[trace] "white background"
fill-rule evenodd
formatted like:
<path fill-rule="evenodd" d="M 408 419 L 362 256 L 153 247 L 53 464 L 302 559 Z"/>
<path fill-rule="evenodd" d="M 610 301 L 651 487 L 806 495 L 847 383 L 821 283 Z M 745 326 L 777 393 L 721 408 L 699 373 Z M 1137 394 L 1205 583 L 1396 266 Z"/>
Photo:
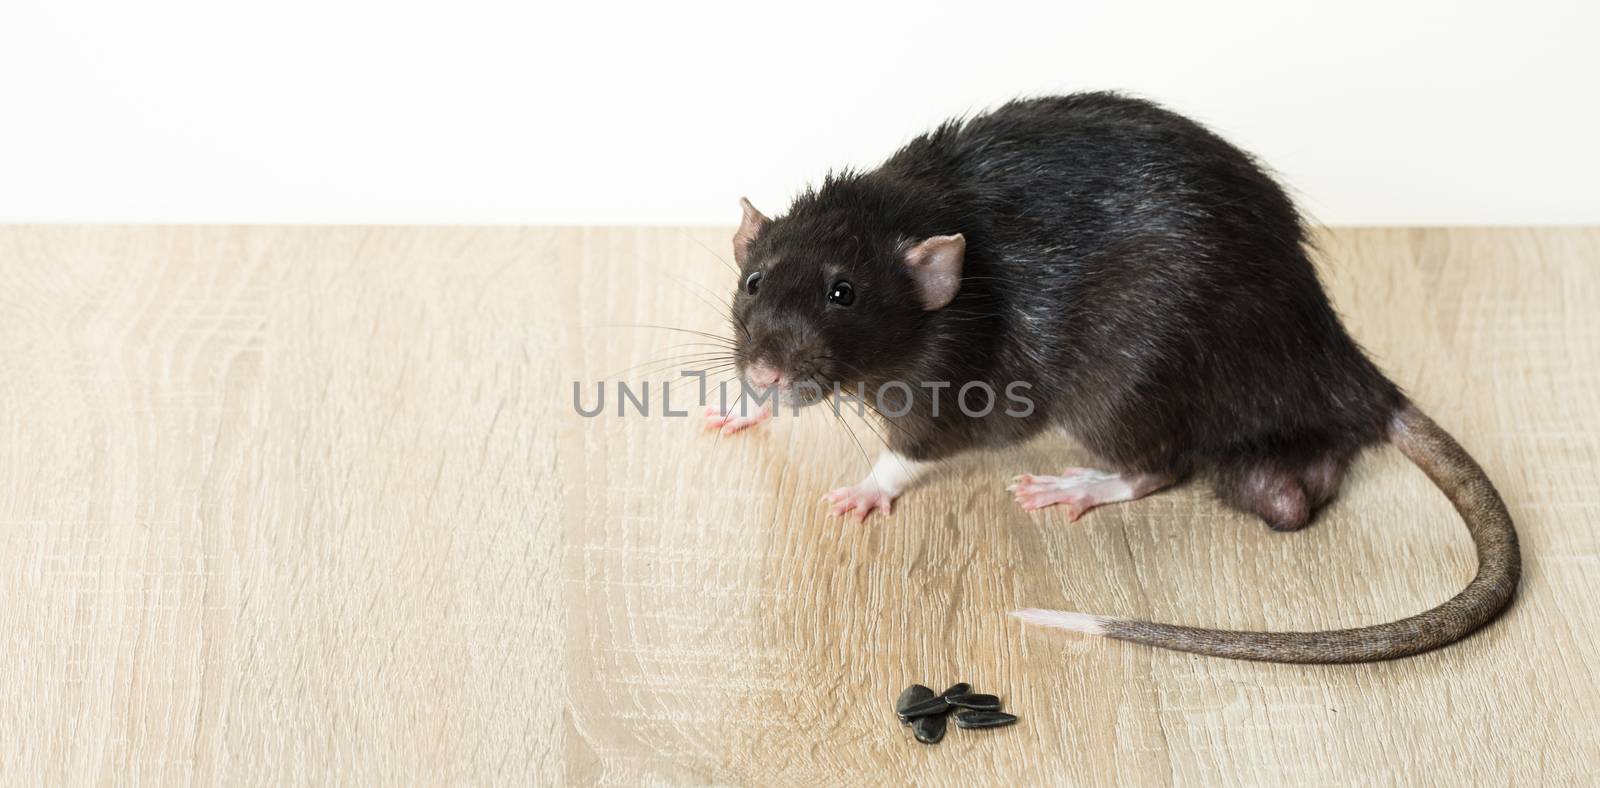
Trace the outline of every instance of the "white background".
<path fill-rule="evenodd" d="M 0 221 L 106 221 L 732 224 L 742 193 L 771 213 L 781 211 L 796 188 L 834 166 L 871 164 L 930 123 L 1022 95 L 1096 88 L 1120 88 L 1162 101 L 1213 126 L 1276 168 L 1316 220 L 1340 224 L 1600 223 L 1600 2 L 1389 3 L 919 3 L 891 9 L 862 2 L 629 6 L 464 2 L 109 2 L 8 0 L 0 6 Z"/>

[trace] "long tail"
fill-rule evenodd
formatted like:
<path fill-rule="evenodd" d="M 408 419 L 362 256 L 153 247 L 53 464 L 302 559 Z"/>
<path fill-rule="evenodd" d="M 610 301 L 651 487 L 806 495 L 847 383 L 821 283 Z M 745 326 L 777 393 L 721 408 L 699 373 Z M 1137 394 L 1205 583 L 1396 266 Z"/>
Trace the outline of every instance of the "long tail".
<path fill-rule="evenodd" d="M 1159 647 L 1227 658 L 1290 663 L 1352 663 L 1406 657 L 1460 641 L 1492 620 L 1510 603 L 1520 576 L 1520 556 L 1514 525 L 1499 494 L 1480 467 L 1454 439 L 1409 402 L 1397 412 L 1389 424 L 1388 439 L 1435 483 L 1462 517 L 1477 550 L 1478 574 L 1458 595 L 1430 610 L 1392 623 L 1350 629 L 1316 632 L 1260 632 L 1215 630 L 1049 610 L 1020 610 L 1011 614 L 1027 622 Z"/>

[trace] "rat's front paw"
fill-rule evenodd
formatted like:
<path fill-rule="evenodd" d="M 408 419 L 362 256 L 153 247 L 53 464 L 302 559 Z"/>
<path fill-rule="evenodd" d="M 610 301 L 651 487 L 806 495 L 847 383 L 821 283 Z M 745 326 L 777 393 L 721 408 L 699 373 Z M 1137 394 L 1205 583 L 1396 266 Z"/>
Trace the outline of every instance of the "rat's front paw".
<path fill-rule="evenodd" d="M 726 413 L 713 406 L 706 407 L 705 420 L 706 429 L 718 429 L 725 435 L 732 434 L 751 426 L 757 425 L 771 418 L 771 410 L 764 405 L 751 415 L 734 415 L 730 413 Z"/>
<path fill-rule="evenodd" d="M 879 488 L 875 483 L 864 482 L 853 486 L 842 487 L 824 495 L 822 499 L 831 504 L 829 512 L 830 516 L 851 516 L 858 522 L 863 522 L 874 510 L 881 510 L 885 516 L 892 515 L 892 503 L 896 496 Z"/>

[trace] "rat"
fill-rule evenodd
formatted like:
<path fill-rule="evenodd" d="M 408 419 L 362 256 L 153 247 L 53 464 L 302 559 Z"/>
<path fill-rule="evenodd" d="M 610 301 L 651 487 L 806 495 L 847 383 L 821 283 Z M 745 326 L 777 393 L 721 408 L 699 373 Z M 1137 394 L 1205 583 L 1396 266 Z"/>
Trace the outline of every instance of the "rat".
<path fill-rule="evenodd" d="M 1282 532 L 1303 529 L 1334 494 L 1355 455 L 1387 441 L 1422 469 L 1455 506 L 1475 544 L 1479 570 L 1461 593 L 1431 610 L 1388 624 L 1321 632 L 1226 631 L 1035 608 L 1012 613 L 1025 622 L 1217 657 L 1297 663 L 1349 663 L 1403 657 L 1453 643 L 1486 625 L 1510 603 L 1521 573 L 1516 533 L 1501 496 L 1471 456 L 1388 380 L 1351 337 L 1332 307 L 1312 264 L 1306 223 L 1282 187 L 1252 157 L 1195 121 L 1142 99 L 1099 91 L 1013 101 L 983 114 L 949 121 L 912 140 L 875 169 L 835 172 L 797 197 L 786 214 L 769 218 L 744 199 L 733 247 L 740 278 L 731 305 L 736 369 L 747 389 L 799 406 L 823 401 L 817 391 L 878 392 L 886 446 L 865 479 L 825 495 L 834 515 L 890 514 L 894 500 L 940 462 L 963 452 L 1011 446 L 1051 429 L 1065 432 L 1098 458 L 1100 466 L 1017 476 L 1008 488 L 1026 511 L 1059 505 L 1071 521 L 1096 507 L 1143 498 L 1192 477 L 1208 479 L 1220 500 Z M 1024 383 L 1030 408 L 983 409 L 983 395 Z M 710 412 L 710 425 L 734 433 L 770 416 L 765 404 L 753 414 Z"/>

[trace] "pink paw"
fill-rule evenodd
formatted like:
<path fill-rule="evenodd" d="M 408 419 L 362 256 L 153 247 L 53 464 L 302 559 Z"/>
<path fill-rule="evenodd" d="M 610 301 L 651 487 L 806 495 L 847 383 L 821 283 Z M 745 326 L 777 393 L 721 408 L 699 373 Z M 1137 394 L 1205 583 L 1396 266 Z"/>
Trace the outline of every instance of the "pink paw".
<path fill-rule="evenodd" d="M 1075 521 L 1092 508 L 1102 504 L 1128 499 L 1128 486 L 1118 475 L 1082 468 L 1069 468 L 1060 476 L 1040 476 L 1025 474 L 1016 477 L 1007 489 L 1015 494 L 1016 500 L 1025 511 L 1033 511 L 1055 505 L 1064 505 L 1068 520 Z"/>
<path fill-rule="evenodd" d="M 751 415 L 736 416 L 722 411 L 713 406 L 708 406 L 705 412 L 705 423 L 706 429 L 719 429 L 723 435 L 733 434 L 746 428 L 757 425 L 771 418 L 770 408 L 763 406 Z"/>
<path fill-rule="evenodd" d="M 829 512 L 830 516 L 851 516 L 859 523 L 864 522 L 873 511 L 880 509 L 885 516 L 892 515 L 892 502 L 896 497 L 870 483 L 863 483 L 857 485 L 838 488 L 824 495 L 821 499 L 831 504 Z"/>

